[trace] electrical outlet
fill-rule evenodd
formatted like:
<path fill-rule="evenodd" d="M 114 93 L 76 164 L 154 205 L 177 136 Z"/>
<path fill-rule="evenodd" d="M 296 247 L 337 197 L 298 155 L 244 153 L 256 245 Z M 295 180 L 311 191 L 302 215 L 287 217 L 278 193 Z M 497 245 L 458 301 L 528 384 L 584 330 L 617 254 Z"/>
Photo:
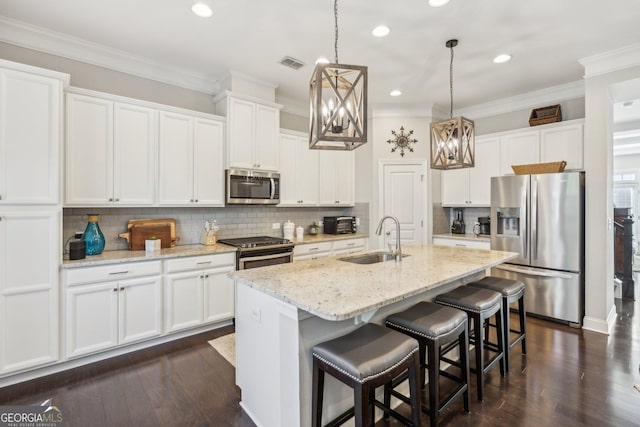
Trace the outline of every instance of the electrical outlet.
<path fill-rule="evenodd" d="M 356 226 L 360 226 L 360 218 L 358 217 L 356 217 Z"/>
<path fill-rule="evenodd" d="M 261 308 L 252 308 L 251 311 L 251 318 L 258 323 L 261 323 Z"/>
<path fill-rule="evenodd" d="M 280 229 L 280 223 L 272 223 L 272 228 L 273 230 L 277 230 Z"/>
<path fill-rule="evenodd" d="M 318 223 L 320 227 L 323 227 L 324 223 L 323 220 L 319 220 Z"/>

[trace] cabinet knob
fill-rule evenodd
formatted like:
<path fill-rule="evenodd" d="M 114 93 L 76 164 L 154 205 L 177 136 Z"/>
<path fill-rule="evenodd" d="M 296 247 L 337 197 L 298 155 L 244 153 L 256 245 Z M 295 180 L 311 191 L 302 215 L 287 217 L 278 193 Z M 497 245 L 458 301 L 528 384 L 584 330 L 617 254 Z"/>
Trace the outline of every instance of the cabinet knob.
<path fill-rule="evenodd" d="M 195 199 L 195 203 L 198 203 L 198 199 Z"/>
<path fill-rule="evenodd" d="M 113 198 L 109 198 L 108 201 L 111 202 L 113 201 Z"/>
<path fill-rule="evenodd" d="M 118 288 L 113 288 L 113 292 L 117 292 L 118 290 Z"/>
<path fill-rule="evenodd" d="M 337 199 L 335 202 L 336 204 L 340 203 Z"/>
<path fill-rule="evenodd" d="M 0 195 L 0 200 L 2 200 L 2 195 Z"/>
<path fill-rule="evenodd" d="M 119 198 L 116 198 L 115 201 L 118 202 L 119 202 Z"/>
<path fill-rule="evenodd" d="M 125 287 L 120 287 L 120 291 L 124 291 L 125 289 Z"/>

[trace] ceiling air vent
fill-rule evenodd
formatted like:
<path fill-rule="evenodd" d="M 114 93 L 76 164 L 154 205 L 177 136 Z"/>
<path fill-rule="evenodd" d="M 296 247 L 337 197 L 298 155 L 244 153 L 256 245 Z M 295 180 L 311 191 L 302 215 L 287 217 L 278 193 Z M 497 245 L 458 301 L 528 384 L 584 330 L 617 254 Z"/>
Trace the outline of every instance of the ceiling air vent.
<path fill-rule="evenodd" d="M 283 65 L 286 66 L 295 70 L 297 70 L 304 66 L 305 64 L 299 60 L 296 59 L 288 56 L 286 56 L 279 62 Z"/>

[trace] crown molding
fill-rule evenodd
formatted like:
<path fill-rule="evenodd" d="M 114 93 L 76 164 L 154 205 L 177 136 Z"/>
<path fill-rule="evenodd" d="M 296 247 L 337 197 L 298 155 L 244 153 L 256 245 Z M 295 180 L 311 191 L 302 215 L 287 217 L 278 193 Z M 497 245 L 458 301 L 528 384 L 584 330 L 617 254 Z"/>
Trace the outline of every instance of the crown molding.
<path fill-rule="evenodd" d="M 207 94 L 213 94 L 219 91 L 219 80 L 181 68 L 164 65 L 147 58 L 130 54 L 125 52 L 42 28 L 4 17 L 0 17 L 0 41 L 22 47 L 82 62 L 109 69 Z"/>
<path fill-rule="evenodd" d="M 565 84 L 510 97 L 505 98 L 469 107 L 454 110 L 454 116 L 465 116 L 472 120 L 527 109 L 545 104 L 549 104 L 576 98 L 584 97 L 585 92 L 583 81 L 576 81 L 576 82 Z"/>
<path fill-rule="evenodd" d="M 605 52 L 585 58 L 579 60 L 579 62 L 585 69 L 584 77 L 588 78 L 608 73 L 625 69 L 636 66 L 640 66 L 640 43 L 636 43 L 631 45 Z"/>
<path fill-rule="evenodd" d="M 276 95 L 276 101 L 281 104 L 283 104 L 281 111 L 286 113 L 304 117 L 307 118 L 309 117 L 309 107 L 308 103 L 303 103 L 298 99 L 293 98 L 286 96 Z"/>
<path fill-rule="evenodd" d="M 253 76 L 248 75 L 244 73 L 239 72 L 235 70 L 230 70 L 222 76 L 219 81 L 223 82 L 228 81 L 232 81 L 234 78 L 242 80 L 265 87 L 271 89 L 277 89 L 279 85 L 275 83 L 268 81 L 259 79 Z"/>

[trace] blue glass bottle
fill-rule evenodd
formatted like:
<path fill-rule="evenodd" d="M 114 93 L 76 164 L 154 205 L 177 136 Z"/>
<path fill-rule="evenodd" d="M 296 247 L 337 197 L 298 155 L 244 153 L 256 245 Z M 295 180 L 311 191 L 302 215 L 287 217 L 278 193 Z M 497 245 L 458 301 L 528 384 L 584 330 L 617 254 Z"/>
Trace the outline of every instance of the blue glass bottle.
<path fill-rule="evenodd" d="M 99 214 L 87 214 L 88 222 L 82 238 L 86 244 L 86 255 L 98 255 L 103 252 L 105 245 L 105 238 L 99 226 Z"/>

